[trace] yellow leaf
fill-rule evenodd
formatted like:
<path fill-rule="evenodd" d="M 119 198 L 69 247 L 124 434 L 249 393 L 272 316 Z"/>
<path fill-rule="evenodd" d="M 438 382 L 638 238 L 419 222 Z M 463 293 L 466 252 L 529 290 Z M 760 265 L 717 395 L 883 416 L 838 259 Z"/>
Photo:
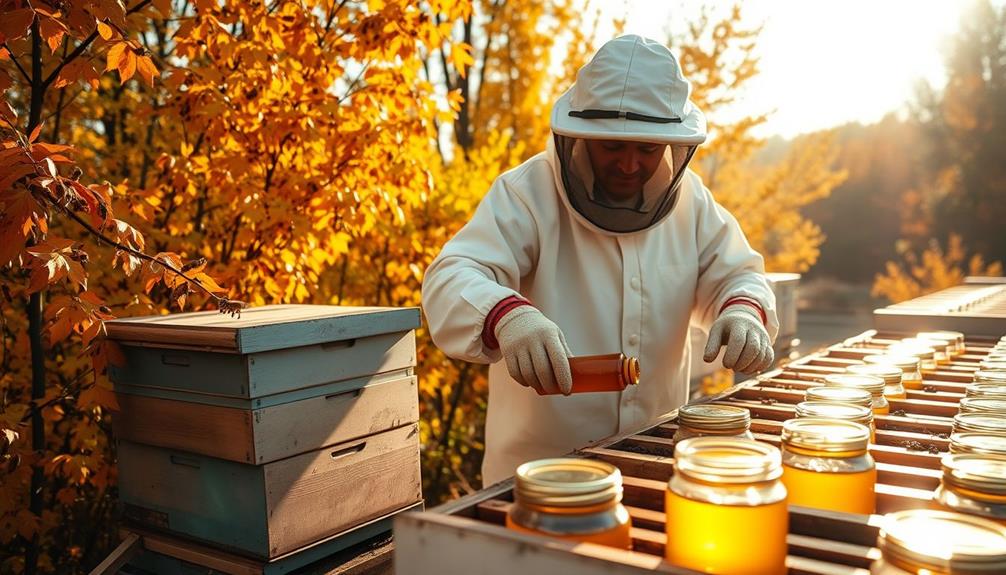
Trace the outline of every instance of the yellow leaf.
<path fill-rule="evenodd" d="M 111 39 L 114 33 L 112 28 L 103 22 L 98 21 L 97 24 L 97 30 L 102 38 L 107 41 Z"/>
<path fill-rule="evenodd" d="M 159 72 L 149 56 L 143 56 L 137 57 L 137 64 L 136 62 L 137 69 L 148 85 L 153 86 L 155 76 L 159 76 Z"/>
<path fill-rule="evenodd" d="M 137 55 L 130 49 L 128 49 L 120 60 L 118 68 L 120 76 L 120 83 L 124 83 L 132 77 L 136 71 L 137 67 Z"/>
<path fill-rule="evenodd" d="M 467 67 L 474 63 L 474 60 L 470 53 L 471 47 L 470 45 L 463 43 L 453 44 L 451 48 L 451 60 L 455 68 L 462 77 L 465 77 L 467 72 Z"/>

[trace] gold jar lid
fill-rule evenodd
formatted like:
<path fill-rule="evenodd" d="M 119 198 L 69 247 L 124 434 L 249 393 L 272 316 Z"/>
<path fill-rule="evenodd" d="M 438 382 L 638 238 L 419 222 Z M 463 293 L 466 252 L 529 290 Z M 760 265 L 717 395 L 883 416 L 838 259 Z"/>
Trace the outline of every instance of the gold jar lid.
<path fill-rule="evenodd" d="M 849 365 L 845 370 L 849 373 L 860 375 L 868 375 L 880 377 L 884 380 L 885 385 L 897 385 L 901 383 L 903 374 L 902 369 L 892 364 L 873 363 Z M 875 357 L 884 357 L 882 356 L 872 356 Z"/>
<path fill-rule="evenodd" d="M 991 381 L 987 379 L 977 379 L 980 375 L 988 372 L 976 372 L 976 381 L 968 385 L 965 390 L 966 397 L 978 397 L 985 398 L 1006 399 L 1006 379 L 999 381 Z M 1001 374 L 1006 376 L 1006 372 Z"/>
<path fill-rule="evenodd" d="M 638 358 L 634 357 L 625 357 L 621 364 L 621 376 L 626 385 L 636 385 L 639 383 L 640 371 Z"/>
<path fill-rule="evenodd" d="M 979 363 L 979 371 L 1006 372 L 1006 358 L 992 360 L 992 359 L 987 358 Z"/>
<path fill-rule="evenodd" d="M 819 387 L 807 389 L 805 393 L 805 401 L 816 401 L 834 403 L 847 403 L 872 408 L 873 400 L 872 394 L 866 390 L 853 387 L 847 387 L 832 386 L 828 387 Z"/>
<path fill-rule="evenodd" d="M 710 404 L 692 404 L 681 406 L 678 411 L 678 423 L 694 429 L 707 430 L 719 430 L 748 429 L 750 425 L 751 415 L 749 409 L 731 406 Z"/>
<path fill-rule="evenodd" d="M 948 454 L 941 459 L 941 465 L 943 473 L 943 483 L 948 485 L 976 491 L 985 494 L 1000 496 L 1006 495 L 1006 456 L 983 454 Z"/>
<path fill-rule="evenodd" d="M 994 415 L 990 415 L 982 413 L 958 413 L 954 418 L 953 429 L 953 433 L 964 432 L 994 433 L 995 434 L 1006 435 L 1006 416 Z"/>
<path fill-rule="evenodd" d="M 933 360 L 937 351 L 932 347 L 911 343 L 898 342 L 889 346 L 888 350 L 891 354 L 898 355 L 905 355 L 917 357 L 921 360 Z"/>
<path fill-rule="evenodd" d="M 953 342 L 944 339 L 924 338 L 918 336 L 916 337 L 905 338 L 901 339 L 901 343 L 910 346 L 915 346 L 933 348 L 935 352 L 946 354 L 952 352 L 953 348 Z"/>
<path fill-rule="evenodd" d="M 764 482 L 777 479 L 782 475 L 781 454 L 777 447 L 749 439 L 734 437 L 705 436 L 686 439 L 675 445 L 675 472 L 697 481 L 716 484 L 734 484 Z"/>
<path fill-rule="evenodd" d="M 871 435 L 870 429 L 864 425 L 846 420 L 819 418 L 802 418 L 786 420 L 783 424 L 781 438 L 783 445 L 828 453 L 847 453 L 853 451 L 862 451 L 867 449 Z"/>
<path fill-rule="evenodd" d="M 874 397 L 879 397 L 883 395 L 885 385 L 885 381 L 881 377 L 870 375 L 862 375 L 847 373 L 825 375 L 823 379 L 824 383 L 828 386 L 847 387 L 859 388 L 867 391 Z"/>
<path fill-rule="evenodd" d="M 950 439 L 950 453 L 970 453 L 981 454 L 1002 455 L 1006 456 L 1006 435 L 1000 435 L 980 433 L 952 433 Z"/>
<path fill-rule="evenodd" d="M 983 386 L 980 391 L 985 391 L 999 395 L 1006 396 L 1006 372 L 981 370 L 974 372 L 973 379 L 974 383 L 968 386 L 968 390 L 976 386 Z M 995 391 L 996 387 L 1003 391 Z"/>
<path fill-rule="evenodd" d="M 916 569 L 927 569 L 940 573 L 1002 573 L 1006 568 L 1006 528 L 991 521 L 977 517 L 950 512 L 925 509 L 917 509 L 886 514 L 883 518 L 878 544 L 885 559 L 897 565 L 908 565 Z"/>
<path fill-rule="evenodd" d="M 962 332 L 943 330 L 935 331 L 921 332 L 917 333 L 917 337 L 921 339 L 940 340 L 944 340 L 952 342 L 955 345 L 956 349 L 963 351 L 964 345 L 964 335 Z"/>
<path fill-rule="evenodd" d="M 622 477 L 619 469 L 611 464 L 596 460 L 573 458 L 552 458 L 526 462 L 518 467 L 515 474 L 514 498 L 517 502 L 535 505 L 558 507 L 580 507 L 620 501 L 622 496 Z"/>
<path fill-rule="evenodd" d="M 960 413 L 979 413 L 998 414 L 1006 416 L 1006 398 L 992 397 L 965 397 L 960 400 Z"/>
<path fill-rule="evenodd" d="M 851 421 L 869 426 L 873 421 L 873 412 L 870 408 L 858 405 L 813 401 L 805 401 L 796 405 L 796 414 L 799 419 L 808 417 L 815 418 L 837 419 Z"/>
<path fill-rule="evenodd" d="M 887 365 L 892 365 L 898 367 L 905 373 L 913 373 L 919 370 L 920 359 L 912 355 L 878 354 L 863 357 L 863 361 L 868 364 Z"/>

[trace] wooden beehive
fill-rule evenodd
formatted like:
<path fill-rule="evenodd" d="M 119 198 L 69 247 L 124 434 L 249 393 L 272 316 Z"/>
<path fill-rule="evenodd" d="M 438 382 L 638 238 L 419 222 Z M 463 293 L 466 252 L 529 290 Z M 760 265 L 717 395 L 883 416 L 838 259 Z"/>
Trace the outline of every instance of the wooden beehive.
<path fill-rule="evenodd" d="M 331 552 L 351 542 L 352 537 L 340 537 L 359 526 L 377 521 L 387 530 L 390 515 L 421 502 L 415 338 L 413 331 L 419 324 L 419 309 L 284 305 L 249 309 L 239 319 L 209 312 L 119 320 L 108 323 L 109 336 L 121 345 L 126 364 L 109 369 L 122 409 L 114 419 L 119 459 L 119 489 L 124 515 L 130 524 L 273 566 L 281 558 L 298 555 L 295 560 L 281 560 L 283 570 L 302 563 L 325 541 L 322 551 Z"/>
<path fill-rule="evenodd" d="M 1006 285 L 1003 278 L 990 278 L 970 277 L 966 283 L 885 307 L 874 311 L 874 326 L 879 330 L 912 332 L 938 330 L 954 330 L 977 336 L 981 335 L 998 337 L 1006 333 Z"/>
<path fill-rule="evenodd" d="M 623 474 L 624 502 L 632 518 L 633 551 L 623 551 L 591 544 L 576 544 L 514 532 L 503 527 L 506 512 L 512 503 L 512 479 L 428 512 L 403 515 L 395 519 L 396 574 L 435 573 L 442 575 L 469 573 L 475 560 L 484 574 L 520 572 L 611 573 L 694 573 L 663 561 L 665 534 L 664 499 L 667 481 L 673 472 L 673 435 L 677 427 L 675 411 L 662 421 L 639 432 L 606 440 L 575 452 L 574 456 L 602 459 L 617 466 Z M 967 353 L 937 371 L 924 372 L 924 390 L 908 390 L 908 399 L 891 401 L 892 415 L 876 416 L 877 438 L 870 450 L 879 470 L 876 491 L 877 514 L 932 506 L 932 491 L 940 484 L 940 459 L 947 451 L 953 415 L 976 366 L 992 347 L 992 338 L 968 337 Z M 752 430 L 758 439 L 778 446 L 782 421 L 794 417 L 795 404 L 803 400 L 803 391 L 824 374 L 841 371 L 867 354 L 876 353 L 886 342 L 910 335 L 869 331 L 709 398 L 711 402 L 746 407 L 752 411 Z M 791 506 L 787 565 L 791 574 L 865 574 L 880 552 L 874 547 L 878 533 L 879 515 L 858 515 Z"/>

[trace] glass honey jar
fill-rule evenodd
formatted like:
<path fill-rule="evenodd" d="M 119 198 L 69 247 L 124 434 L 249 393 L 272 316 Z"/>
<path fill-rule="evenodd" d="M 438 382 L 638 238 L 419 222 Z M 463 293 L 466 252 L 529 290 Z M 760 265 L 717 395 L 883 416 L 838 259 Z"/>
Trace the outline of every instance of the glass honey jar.
<path fill-rule="evenodd" d="M 825 387 L 808 388 L 805 393 L 805 401 L 819 401 L 831 403 L 844 403 L 858 405 L 872 409 L 873 401 L 872 395 L 865 390 L 856 388 L 848 387 L 825 386 Z"/>
<path fill-rule="evenodd" d="M 981 413 L 1006 416 L 1006 398 L 988 397 L 963 397 L 959 403 L 959 413 Z"/>
<path fill-rule="evenodd" d="M 748 439 L 732 437 L 697 437 L 682 441 L 675 447 L 675 472 L 668 484 L 665 502 L 667 539 L 665 557 L 672 564 L 705 573 L 740 575 L 770 575 L 786 573 L 788 518 L 786 490 L 780 479 L 782 472 L 780 451 L 773 446 Z"/>
<path fill-rule="evenodd" d="M 941 461 L 942 474 L 941 484 L 934 493 L 935 500 L 944 508 L 948 510 L 982 517 L 1006 525 L 1006 456 L 979 454 L 950 454 L 943 457 Z"/>
<path fill-rule="evenodd" d="M 955 433 L 951 434 L 949 451 L 951 454 L 964 453 L 999 455 L 1006 456 L 1006 435 L 999 435 L 980 433 Z"/>
<path fill-rule="evenodd" d="M 849 404 L 843 404 L 813 401 L 805 401 L 796 405 L 796 418 L 814 418 L 837 419 L 862 424 L 869 428 L 871 432 L 870 440 L 875 442 L 875 433 L 874 414 L 871 408 Z"/>
<path fill-rule="evenodd" d="M 936 356 L 936 351 L 931 347 L 915 344 L 899 342 L 889 346 L 887 352 L 892 355 L 901 355 L 915 357 L 919 359 L 920 369 L 929 371 L 937 369 Z"/>
<path fill-rule="evenodd" d="M 850 387 L 864 390 L 870 393 L 872 397 L 872 403 L 871 408 L 875 414 L 884 415 L 889 414 L 890 410 L 890 406 L 888 401 L 884 394 L 885 386 L 885 381 L 880 377 L 869 375 L 862 375 L 847 373 L 825 375 L 823 379 L 826 386 L 846 387 Z"/>
<path fill-rule="evenodd" d="M 952 433 L 981 433 L 1002 435 L 1006 435 L 1006 416 L 980 413 L 958 413 L 953 420 Z"/>
<path fill-rule="evenodd" d="M 902 384 L 905 389 L 922 389 L 923 381 L 919 358 L 909 355 L 878 354 L 864 357 L 863 361 L 868 364 L 885 365 L 889 365 L 897 367 L 902 370 Z"/>
<path fill-rule="evenodd" d="M 1000 575 L 1006 571 L 1006 528 L 986 519 L 942 510 L 917 509 L 886 514 L 882 519 L 882 526 L 877 543 L 882 556 L 871 565 L 870 575 Z"/>
<path fill-rule="evenodd" d="M 943 340 L 949 342 L 948 348 L 950 353 L 950 359 L 953 359 L 965 353 L 964 334 L 959 331 L 941 331 L 919 332 L 917 335 L 918 338 L 926 340 Z"/>
<path fill-rule="evenodd" d="M 784 421 L 781 437 L 782 447 L 783 480 L 788 494 L 788 504 L 852 513 L 871 514 L 875 511 L 875 488 L 877 474 L 874 460 L 868 452 L 870 429 L 863 425 L 847 421 L 818 418 L 801 418 Z"/>
<path fill-rule="evenodd" d="M 622 549 L 631 549 L 631 518 L 622 503 L 622 477 L 620 471 L 611 464 L 595 460 L 571 458 L 554 458 L 527 462 L 517 468 L 514 481 L 514 502 L 506 516 L 506 526 L 513 530 L 549 536 L 570 541 L 595 543 Z"/>
<path fill-rule="evenodd" d="M 903 338 L 900 343 L 910 346 L 917 346 L 921 348 L 932 348 L 934 351 L 934 360 L 937 366 L 942 365 L 950 364 L 950 354 L 953 344 L 945 340 L 929 339 L 918 337 L 912 338 Z"/>
<path fill-rule="evenodd" d="M 572 378 L 572 384 L 571 393 L 617 392 L 623 390 L 630 385 L 638 385 L 640 373 L 638 358 L 628 357 L 621 353 L 599 355 L 570 357 L 569 362 Z"/>
<path fill-rule="evenodd" d="M 754 439 L 750 429 L 751 416 L 749 410 L 739 407 L 710 404 L 692 404 L 682 406 L 678 411 L 678 428 L 673 437 L 673 441 L 677 442 L 694 437 L 709 436 L 733 436 Z"/>
<path fill-rule="evenodd" d="M 847 372 L 859 375 L 870 375 L 884 378 L 885 386 L 883 394 L 889 399 L 904 399 L 908 396 L 902 383 L 902 377 L 903 373 L 901 369 L 894 365 L 874 364 L 869 363 L 865 364 L 850 365 L 846 369 Z"/>

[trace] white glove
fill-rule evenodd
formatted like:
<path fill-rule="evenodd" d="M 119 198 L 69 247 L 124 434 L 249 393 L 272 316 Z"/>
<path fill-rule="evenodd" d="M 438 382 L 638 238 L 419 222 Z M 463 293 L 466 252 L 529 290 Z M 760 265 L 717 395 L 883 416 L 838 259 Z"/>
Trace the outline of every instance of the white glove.
<path fill-rule="evenodd" d="M 495 335 L 511 377 L 524 386 L 532 387 L 539 395 L 560 393 L 567 395 L 571 392 L 572 378 L 568 358 L 571 354 L 559 327 L 534 307 L 525 305 L 512 310 L 501 318 L 495 326 Z"/>
<path fill-rule="evenodd" d="M 726 346 L 723 361 L 723 367 L 748 374 L 761 371 L 773 364 L 774 356 L 770 338 L 755 311 L 744 305 L 733 305 L 728 307 L 712 325 L 710 331 L 703 358 L 707 364 L 715 360 L 722 345 Z"/>

